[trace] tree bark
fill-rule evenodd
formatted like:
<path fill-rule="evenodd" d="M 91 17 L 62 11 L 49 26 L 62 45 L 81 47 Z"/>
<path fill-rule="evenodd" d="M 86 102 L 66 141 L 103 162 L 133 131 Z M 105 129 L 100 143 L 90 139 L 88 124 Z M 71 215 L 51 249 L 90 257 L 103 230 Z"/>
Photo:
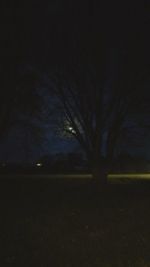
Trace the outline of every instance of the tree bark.
<path fill-rule="evenodd" d="M 99 189 L 103 189 L 106 188 L 107 184 L 107 175 L 108 173 L 107 166 L 100 162 L 100 161 L 98 162 L 94 162 L 93 166 L 92 167 L 92 171 L 93 179 L 96 185 Z"/>

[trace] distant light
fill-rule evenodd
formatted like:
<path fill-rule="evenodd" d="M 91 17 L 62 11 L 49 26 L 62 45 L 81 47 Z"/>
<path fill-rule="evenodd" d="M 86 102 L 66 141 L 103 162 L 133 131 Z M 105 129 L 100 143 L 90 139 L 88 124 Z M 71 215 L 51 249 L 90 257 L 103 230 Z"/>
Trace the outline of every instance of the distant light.
<path fill-rule="evenodd" d="M 36 163 L 36 166 L 41 167 L 42 165 L 42 163 Z"/>
<path fill-rule="evenodd" d="M 6 163 L 2 163 L 2 166 L 5 167 L 6 165 Z"/>

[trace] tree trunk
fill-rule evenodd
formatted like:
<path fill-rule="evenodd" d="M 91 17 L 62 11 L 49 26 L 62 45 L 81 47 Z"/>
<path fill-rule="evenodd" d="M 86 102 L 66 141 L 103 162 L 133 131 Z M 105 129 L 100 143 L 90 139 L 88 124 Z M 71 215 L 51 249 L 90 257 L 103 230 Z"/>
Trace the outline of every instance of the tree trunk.
<path fill-rule="evenodd" d="M 96 185 L 99 189 L 102 189 L 106 187 L 107 185 L 107 167 L 105 163 L 105 165 L 100 162 L 94 162 L 93 166 L 92 167 L 92 173 L 94 181 Z"/>

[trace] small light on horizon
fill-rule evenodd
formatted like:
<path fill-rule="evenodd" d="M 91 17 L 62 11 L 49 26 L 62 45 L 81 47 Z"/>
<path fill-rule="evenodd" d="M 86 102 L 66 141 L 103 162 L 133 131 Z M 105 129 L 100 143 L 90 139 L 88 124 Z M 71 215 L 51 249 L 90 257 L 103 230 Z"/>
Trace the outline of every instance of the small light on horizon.
<path fill-rule="evenodd" d="M 6 163 L 2 163 L 2 167 L 5 167 L 6 165 Z"/>

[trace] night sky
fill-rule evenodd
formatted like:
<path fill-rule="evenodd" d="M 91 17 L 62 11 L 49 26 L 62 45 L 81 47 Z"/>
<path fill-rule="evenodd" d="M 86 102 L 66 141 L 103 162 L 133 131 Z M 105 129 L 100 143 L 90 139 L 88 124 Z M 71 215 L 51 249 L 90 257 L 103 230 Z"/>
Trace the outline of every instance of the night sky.
<path fill-rule="evenodd" d="M 0 54 L 1 80 L 5 72 L 5 78 L 10 81 L 9 86 L 13 86 L 14 80 L 10 74 L 13 70 L 22 68 L 27 65 L 38 69 L 42 73 L 46 73 L 57 66 L 63 66 L 65 61 L 66 65 L 71 66 L 73 62 L 77 61 L 80 63 L 81 59 L 85 61 L 91 57 L 95 64 L 100 60 L 104 62 L 103 74 L 107 77 L 106 85 L 110 83 L 113 79 L 117 79 L 119 71 L 132 73 L 135 72 L 145 74 L 145 87 L 149 88 L 150 84 L 148 79 L 149 75 L 149 63 L 150 55 L 149 50 L 150 44 L 149 31 L 150 21 L 148 4 L 145 0 L 134 4 L 129 1 L 82 1 L 56 0 L 54 1 L 26 1 L 23 5 L 22 1 L 19 3 L 13 1 L 11 4 L 1 4 L 0 11 Z M 45 131 L 45 137 L 39 146 L 34 141 L 34 137 L 27 132 L 25 128 L 17 126 L 10 129 L 9 134 L 4 137 L 0 145 L 0 160 L 16 160 L 20 159 L 25 160 L 29 159 L 33 160 L 47 153 L 54 153 L 59 151 L 69 151 L 73 149 L 77 150 L 78 146 L 75 142 L 60 139 L 55 136 L 52 128 Z M 148 135 L 139 149 L 139 153 L 150 159 L 150 143 Z M 139 148 L 133 146 L 134 152 Z"/>

